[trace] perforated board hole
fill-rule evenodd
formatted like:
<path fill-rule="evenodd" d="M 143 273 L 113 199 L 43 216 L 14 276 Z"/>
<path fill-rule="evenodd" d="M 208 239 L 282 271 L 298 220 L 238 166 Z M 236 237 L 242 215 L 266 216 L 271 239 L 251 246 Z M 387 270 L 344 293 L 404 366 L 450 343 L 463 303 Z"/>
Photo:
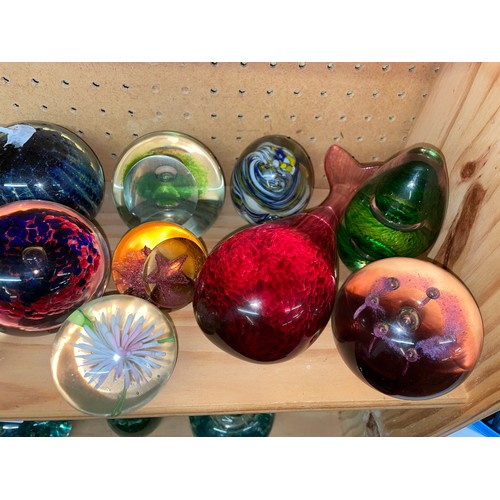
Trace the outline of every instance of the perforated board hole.
<path fill-rule="evenodd" d="M 101 114 L 106 114 L 106 110 L 104 108 L 100 108 L 100 110 L 99 110 Z"/>
<path fill-rule="evenodd" d="M 374 90 L 372 93 L 372 97 L 376 98 L 380 96 L 380 91 L 378 90 Z"/>
<path fill-rule="evenodd" d="M 315 136 L 311 136 L 310 138 L 309 136 L 309 140 L 310 142 L 314 142 L 316 141 L 316 137 Z"/>
<path fill-rule="evenodd" d="M 440 67 L 439 65 L 434 68 L 434 72 L 437 73 L 440 71 Z"/>
<path fill-rule="evenodd" d="M 322 115 L 320 114 L 316 114 L 314 117 L 314 119 L 318 121 L 322 119 Z"/>
<path fill-rule="evenodd" d="M 398 92 L 397 96 L 400 98 L 402 98 L 406 97 L 406 93 L 405 91 L 402 91 Z"/>
<path fill-rule="evenodd" d="M 237 117 L 239 120 L 243 120 L 244 119 L 244 115 L 242 114 L 238 114 Z"/>
<path fill-rule="evenodd" d="M 276 62 L 272 62 L 268 65 L 272 68 L 276 68 L 277 67 L 277 63 Z"/>
<path fill-rule="evenodd" d="M 44 104 L 43 104 L 40 106 L 42 111 L 46 112 L 48 110 L 48 106 Z"/>
<path fill-rule="evenodd" d="M 423 99 L 426 99 L 428 97 L 428 93 L 423 93 L 422 96 Z"/>
<path fill-rule="evenodd" d="M 298 65 L 299 68 L 302 69 L 306 67 L 306 63 L 304 62 L 300 62 Z"/>
<path fill-rule="evenodd" d="M 355 64 L 354 68 L 356 71 L 360 71 L 362 69 L 363 65 L 359 63 L 357 64 Z"/>
<path fill-rule="evenodd" d="M 81 136 L 84 136 L 85 134 L 83 130 L 77 130 L 77 134 Z"/>
<path fill-rule="evenodd" d="M 139 134 L 137 133 L 133 133 L 132 136 L 134 138 L 138 138 L 139 136 Z"/>
<path fill-rule="evenodd" d="M 371 115 L 364 115 L 363 119 L 368 122 L 369 121 L 373 118 L 372 117 Z"/>
<path fill-rule="evenodd" d="M 155 115 L 157 118 L 161 118 L 163 115 L 164 114 L 160 111 L 156 111 Z"/>
<path fill-rule="evenodd" d="M 390 115 L 388 118 L 389 121 L 395 121 L 396 117 L 395 115 Z"/>
<path fill-rule="evenodd" d="M 125 83 L 122 84 L 122 89 L 124 90 L 128 90 L 130 89 L 130 85 Z"/>
<path fill-rule="evenodd" d="M 300 89 L 297 89 L 293 91 L 293 94 L 296 96 L 300 96 L 301 94 L 302 93 Z"/>
<path fill-rule="evenodd" d="M 239 64 L 243 67 L 247 67 L 248 62 L 247 64 L 247 62 L 242 62 Z"/>
<path fill-rule="evenodd" d="M 415 65 L 413 65 L 409 67 L 408 70 L 408 71 L 412 73 L 416 72 L 416 68 L 417 69 Z"/>
<path fill-rule="evenodd" d="M 390 71 L 391 68 L 389 64 L 384 64 L 381 68 L 383 72 L 387 72 Z"/>
<path fill-rule="evenodd" d="M 20 108 L 20 104 L 16 102 L 14 102 L 13 105 L 14 108 Z"/>
<path fill-rule="evenodd" d="M 242 137 L 240 136 L 238 136 L 235 138 L 237 142 L 238 142 L 242 141 Z"/>
<path fill-rule="evenodd" d="M 128 114 L 130 117 L 134 117 L 135 114 L 133 110 L 128 110 Z"/>
<path fill-rule="evenodd" d="M 108 138 L 112 137 L 112 132 L 108 131 L 105 132 L 106 137 L 108 137 Z"/>
<path fill-rule="evenodd" d="M 295 121 L 296 119 L 296 115 L 293 114 L 289 116 L 289 118 L 291 121 Z"/>
<path fill-rule="evenodd" d="M 4 76 L 2 76 L 2 81 L 4 84 L 8 84 L 10 83 L 10 79 L 8 77 Z"/>
<path fill-rule="evenodd" d="M 347 120 L 347 116 L 345 115 L 341 115 L 339 118 L 340 121 L 344 121 L 343 122 Z"/>
<path fill-rule="evenodd" d="M 77 112 L 77 108 L 73 106 L 71 108 L 70 106 L 70 110 L 72 113 L 76 113 Z"/>
<path fill-rule="evenodd" d="M 211 65 L 215 67 L 218 65 L 218 62 L 211 62 Z"/>
<path fill-rule="evenodd" d="M 185 112 L 183 115 L 183 118 L 186 119 L 190 119 L 191 117 L 190 113 L 189 112 Z"/>
<path fill-rule="evenodd" d="M 117 158 L 117 154 L 113 152 L 113 153 L 110 154 L 111 158 L 115 159 Z"/>
<path fill-rule="evenodd" d="M 240 95 L 245 95 L 246 93 L 246 89 L 244 88 L 240 88 L 238 92 L 239 92 Z"/>
<path fill-rule="evenodd" d="M 269 89 L 265 91 L 267 92 L 265 93 L 269 96 L 272 96 L 273 94 L 273 89 Z"/>
<path fill-rule="evenodd" d="M 211 113 L 210 117 L 214 120 L 217 119 L 217 114 L 215 113 Z"/>
<path fill-rule="evenodd" d="M 181 89 L 181 93 L 184 94 L 188 94 L 190 93 L 190 89 L 186 86 L 183 86 Z"/>
<path fill-rule="evenodd" d="M 38 86 L 40 83 L 40 81 L 38 79 L 34 78 L 32 78 L 31 81 L 34 86 Z"/>
<path fill-rule="evenodd" d="M 401 142 L 407 142 L 408 138 L 408 136 L 406 135 L 404 135 L 401 140 L 403 141 Z"/>
<path fill-rule="evenodd" d="M 357 142 L 362 142 L 364 139 L 364 137 L 362 136 L 358 136 L 356 139 Z"/>
<path fill-rule="evenodd" d="M 386 140 L 386 136 L 383 135 L 379 137 L 379 141 L 381 142 L 385 142 Z"/>
<path fill-rule="evenodd" d="M 214 87 L 210 89 L 210 93 L 213 95 L 217 94 L 218 90 L 218 89 Z"/>
<path fill-rule="evenodd" d="M 269 121 L 271 118 L 270 114 L 264 114 L 264 120 Z"/>
<path fill-rule="evenodd" d="M 160 91 L 160 86 L 158 85 L 152 85 L 151 90 L 153 94 L 158 94 Z"/>
<path fill-rule="evenodd" d="M 320 93 L 321 96 L 324 97 L 328 96 L 328 91 L 326 90 L 322 90 Z"/>
<path fill-rule="evenodd" d="M 334 136 L 333 139 L 334 142 L 340 142 L 342 138 L 341 136 L 337 135 L 338 136 Z"/>
<path fill-rule="evenodd" d="M 379 157 L 375 155 L 373 157 L 372 155 L 372 159 L 371 157 L 372 161 L 376 162 L 374 161 L 379 161 Z"/>
<path fill-rule="evenodd" d="M 209 138 L 213 141 L 216 141 L 217 137 L 216 136 L 212 136 Z"/>
<path fill-rule="evenodd" d="M 92 87 L 95 89 L 99 89 L 100 87 L 100 83 L 96 82 L 92 82 Z"/>
<path fill-rule="evenodd" d="M 328 63 L 327 65 L 327 69 L 329 70 L 333 70 L 334 66 L 334 64 L 332 63 Z"/>
<path fill-rule="evenodd" d="M 353 90 L 349 90 L 346 92 L 346 96 L 350 98 L 352 98 L 354 95 L 355 94 Z"/>
<path fill-rule="evenodd" d="M 61 86 L 64 88 L 68 88 L 70 86 L 70 82 L 66 80 L 61 80 Z"/>

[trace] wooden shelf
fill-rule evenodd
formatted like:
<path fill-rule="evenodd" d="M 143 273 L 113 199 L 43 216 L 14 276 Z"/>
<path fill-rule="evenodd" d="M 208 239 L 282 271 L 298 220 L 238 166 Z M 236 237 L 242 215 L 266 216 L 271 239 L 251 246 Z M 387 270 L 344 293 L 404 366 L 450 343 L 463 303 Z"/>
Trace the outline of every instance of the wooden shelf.
<path fill-rule="evenodd" d="M 305 352 L 293 359 L 276 364 L 264 365 L 243 361 L 222 351 L 209 341 L 196 324 L 192 306 L 170 313 L 177 330 L 179 346 L 178 360 L 173 375 L 153 401 L 129 416 L 154 416 L 273 411 L 295 411 L 309 409 L 329 409 L 431 407 L 461 404 L 466 400 L 466 393 L 460 387 L 445 396 L 420 402 L 403 401 L 380 394 L 355 377 L 345 365 L 335 347 L 331 326 L 326 328 L 315 343 Z M 79 419 L 88 417 L 72 407 L 60 396 L 52 380 L 50 369 L 51 350 L 55 332 L 37 336 L 0 334 L 0 357 L 1 361 L 0 384 L 2 395 L 0 402 L 0 416 L 4 419 Z M 119 217 L 112 199 L 108 181 L 104 203 L 96 219 L 107 239 L 111 252 L 128 229 Z M 227 234 L 246 223 L 235 211 L 229 196 L 226 196 L 225 204 L 216 222 L 202 238 L 209 250 Z M 327 189 L 316 189 L 309 206 L 315 206 L 326 197 Z M 348 273 L 343 265 L 340 270 L 340 282 Z M 106 293 L 116 293 L 111 279 Z"/>
<path fill-rule="evenodd" d="M 271 411 L 337 410 L 344 435 L 384 435 L 397 436 L 446 435 L 500 409 L 500 251 L 500 231 L 498 201 L 500 142 L 500 63 L 375 63 L 277 63 L 97 63 L 0 63 L 2 126 L 24 120 L 42 120 L 60 124 L 80 135 L 95 151 L 103 165 L 108 183 L 119 155 L 134 138 L 155 130 L 175 130 L 194 136 L 209 147 L 221 163 L 227 183 L 235 161 L 245 146 L 255 139 L 271 133 L 290 135 L 303 145 L 313 160 L 316 190 L 309 206 L 316 206 L 326 195 L 327 182 L 323 173 L 323 159 L 328 147 L 336 142 L 362 162 L 384 160 L 409 145 L 427 141 L 440 149 L 446 157 L 450 183 L 450 197 L 443 229 L 429 255 L 459 277 L 475 296 L 483 317 L 485 341 L 478 365 L 460 387 L 440 398 L 422 401 L 404 401 L 381 395 L 350 372 L 337 353 L 330 325 L 307 351 L 292 360 L 271 365 L 257 365 L 234 358 L 214 346 L 197 327 L 191 305 L 171 315 L 178 331 L 180 351 L 174 374 L 155 399 L 131 416 L 154 416 Z M 49 361 L 54 334 L 16 336 L 0 334 L 0 419 L 90 419 L 64 402 L 52 381 Z M 127 229 L 117 214 L 107 186 L 106 200 L 97 218 L 113 250 Z M 220 217 L 203 238 L 209 249 L 243 223 L 228 198 Z M 348 275 L 345 267 L 340 267 L 340 283 Z"/>

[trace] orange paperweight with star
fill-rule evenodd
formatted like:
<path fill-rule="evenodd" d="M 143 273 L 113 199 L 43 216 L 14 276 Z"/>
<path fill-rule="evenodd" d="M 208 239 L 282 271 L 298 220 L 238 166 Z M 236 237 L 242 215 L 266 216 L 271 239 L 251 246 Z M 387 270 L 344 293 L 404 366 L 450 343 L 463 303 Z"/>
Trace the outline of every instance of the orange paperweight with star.
<path fill-rule="evenodd" d="M 139 297 L 148 300 L 160 308 L 169 311 L 177 310 L 191 303 L 194 291 L 194 282 L 207 257 L 207 251 L 201 240 L 188 230 L 181 226 L 173 223 L 159 221 L 144 223 L 128 231 L 119 242 L 114 253 L 112 265 L 112 276 L 118 292 Z"/>

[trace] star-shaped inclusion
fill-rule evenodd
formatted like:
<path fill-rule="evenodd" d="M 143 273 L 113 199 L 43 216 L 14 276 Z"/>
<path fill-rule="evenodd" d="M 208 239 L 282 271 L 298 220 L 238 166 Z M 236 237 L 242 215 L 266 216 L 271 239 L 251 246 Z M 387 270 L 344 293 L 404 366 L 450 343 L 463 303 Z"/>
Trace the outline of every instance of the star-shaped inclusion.
<path fill-rule="evenodd" d="M 150 294 L 152 299 L 160 306 L 168 308 L 176 308 L 181 307 L 190 301 L 192 296 L 194 282 L 182 272 L 182 268 L 188 257 L 187 253 L 170 260 L 164 256 L 161 252 L 157 251 L 154 256 L 156 265 L 155 269 L 144 277 L 145 283 L 152 285 Z"/>
<path fill-rule="evenodd" d="M 116 265 L 112 268 L 115 273 L 115 283 L 119 292 L 125 294 L 132 295 L 140 298 L 147 299 L 149 298 L 145 288 L 143 278 L 143 270 L 145 262 L 152 250 L 145 245 L 144 248 L 140 251 L 129 253 Z"/>

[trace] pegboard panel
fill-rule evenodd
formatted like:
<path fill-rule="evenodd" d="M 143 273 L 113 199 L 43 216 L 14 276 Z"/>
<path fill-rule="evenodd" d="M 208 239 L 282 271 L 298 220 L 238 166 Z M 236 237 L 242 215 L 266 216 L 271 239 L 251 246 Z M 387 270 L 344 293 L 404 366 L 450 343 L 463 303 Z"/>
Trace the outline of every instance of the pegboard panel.
<path fill-rule="evenodd" d="M 323 158 L 329 146 L 336 142 L 362 162 L 384 160 L 405 147 L 408 135 L 441 67 L 440 63 L 290 63 L 237 63 L 206 63 L 0 63 L 0 127 L 22 120 L 42 120 L 57 123 L 77 133 L 91 146 L 103 164 L 107 179 L 111 179 L 113 170 L 120 155 L 135 138 L 156 130 L 173 130 L 192 135 L 209 147 L 221 164 L 228 184 L 235 162 L 243 150 L 252 140 L 268 134 L 283 134 L 296 139 L 310 155 L 316 174 L 316 187 L 328 187 L 323 171 Z"/>

